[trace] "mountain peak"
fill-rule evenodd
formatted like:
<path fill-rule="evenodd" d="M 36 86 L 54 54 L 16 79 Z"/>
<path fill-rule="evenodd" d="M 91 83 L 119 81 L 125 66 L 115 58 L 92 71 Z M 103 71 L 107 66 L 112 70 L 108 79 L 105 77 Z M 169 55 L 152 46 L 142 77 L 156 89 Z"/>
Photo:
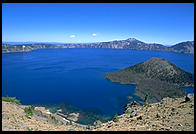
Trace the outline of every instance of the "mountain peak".
<path fill-rule="evenodd" d="M 145 64 L 152 67 L 152 68 L 156 68 L 157 66 L 157 70 L 159 68 L 168 68 L 169 70 L 168 66 L 171 66 L 171 63 L 168 61 L 162 58 L 152 57 L 152 58 L 145 62 L 143 63 Z"/>
<path fill-rule="evenodd" d="M 146 62 L 153 61 L 160 61 L 158 62 L 164 61 L 168 61 L 163 58 L 153 57 L 152 58 L 146 61 Z"/>
<path fill-rule="evenodd" d="M 134 38 L 129 38 L 126 40 L 133 42 L 131 41 L 136 41 L 136 39 Z"/>
<path fill-rule="evenodd" d="M 128 72 L 144 75 L 142 76 L 149 79 L 158 79 L 162 81 L 164 81 L 181 85 L 192 85 L 194 81 L 194 77 L 193 74 L 190 73 L 185 71 L 173 64 L 166 60 L 162 58 L 154 58 L 154 57 L 144 62 L 139 63 L 133 66 L 128 67 L 120 71 L 126 74 L 128 74 Z"/>
<path fill-rule="evenodd" d="M 150 60 L 143 62 L 139 64 L 137 64 L 134 66 L 128 68 L 132 70 L 135 72 L 139 73 L 143 73 L 146 77 L 155 79 L 159 78 L 158 79 L 170 82 L 172 82 L 180 84 L 186 81 L 193 81 L 193 77 L 192 74 L 189 73 L 184 71 L 175 65 L 166 60 L 162 58 L 151 58 Z M 182 79 L 182 77 L 185 77 L 186 75 L 186 80 Z"/>

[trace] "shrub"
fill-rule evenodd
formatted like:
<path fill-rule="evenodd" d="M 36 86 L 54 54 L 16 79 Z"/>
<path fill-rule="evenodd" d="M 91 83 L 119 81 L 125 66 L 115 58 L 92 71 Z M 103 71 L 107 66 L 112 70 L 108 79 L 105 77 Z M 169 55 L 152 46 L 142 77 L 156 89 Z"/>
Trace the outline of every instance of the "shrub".
<path fill-rule="evenodd" d="M 127 114 L 131 114 L 131 111 L 130 110 L 126 110 L 125 114 L 126 113 Z"/>
<path fill-rule="evenodd" d="M 150 107 L 148 106 L 150 106 L 148 100 L 149 100 L 149 96 L 150 95 L 146 94 L 144 102 L 144 106 Z"/>
<path fill-rule="evenodd" d="M 115 122 L 118 122 L 119 120 L 119 118 L 117 114 L 115 114 L 113 118 L 114 123 Z"/>
<path fill-rule="evenodd" d="M 34 129 L 32 128 L 27 127 L 28 132 L 29 131 L 32 131 Z"/>
<path fill-rule="evenodd" d="M 31 107 L 25 107 L 24 112 L 25 112 L 27 117 L 30 118 L 28 117 L 33 116 L 33 108 Z"/>
<path fill-rule="evenodd" d="M 90 123 L 89 125 L 88 123 L 87 128 L 90 129 L 91 127 Z"/>
<path fill-rule="evenodd" d="M 8 97 L 2 97 L 2 101 L 10 102 L 21 105 L 20 101 L 18 100 L 14 97 L 10 97 L 6 96 Z"/>

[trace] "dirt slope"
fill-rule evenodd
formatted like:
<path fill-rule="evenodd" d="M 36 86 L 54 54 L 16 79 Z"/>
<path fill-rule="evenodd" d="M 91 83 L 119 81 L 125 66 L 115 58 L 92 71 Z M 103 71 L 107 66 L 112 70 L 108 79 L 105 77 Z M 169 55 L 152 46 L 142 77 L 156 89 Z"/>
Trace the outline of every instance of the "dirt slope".
<path fill-rule="evenodd" d="M 194 99 L 188 102 L 184 103 L 182 103 L 185 99 L 185 97 L 181 98 L 174 98 L 176 99 L 168 98 L 164 98 L 161 102 L 152 104 L 151 105 L 150 107 L 138 107 L 137 111 L 137 115 L 131 118 L 129 114 L 124 114 L 119 116 L 119 121 L 116 122 L 112 121 L 105 123 L 99 128 L 94 129 L 94 131 L 149 131 L 147 130 L 154 131 L 194 131 Z"/>

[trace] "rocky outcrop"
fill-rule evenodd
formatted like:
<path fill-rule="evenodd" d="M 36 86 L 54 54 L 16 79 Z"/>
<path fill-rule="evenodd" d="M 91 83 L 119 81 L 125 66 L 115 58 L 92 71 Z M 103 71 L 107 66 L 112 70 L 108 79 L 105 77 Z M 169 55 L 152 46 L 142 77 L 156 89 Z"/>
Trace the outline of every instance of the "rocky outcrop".
<path fill-rule="evenodd" d="M 73 122 L 77 122 L 79 117 L 79 113 L 72 113 L 66 114 L 62 113 L 62 109 L 58 109 L 60 110 L 57 110 L 55 114 L 56 114 L 64 118 L 70 122 L 73 121 Z"/>
<path fill-rule="evenodd" d="M 67 119 L 75 122 L 78 121 L 79 115 L 79 113 L 70 113 L 69 115 L 68 113 Z"/>
<path fill-rule="evenodd" d="M 129 113 L 131 118 L 137 115 L 137 110 L 140 105 L 138 105 L 140 104 L 135 101 L 132 102 L 126 105 L 125 109 L 125 113 Z"/>
<path fill-rule="evenodd" d="M 115 122 L 114 121 L 110 121 L 106 123 L 102 123 L 100 128 L 94 128 L 93 131 L 194 131 L 194 95 L 192 95 L 192 97 L 189 102 L 183 103 L 181 103 L 185 101 L 185 96 L 181 98 L 166 98 L 162 99 L 162 101 L 157 103 L 153 103 L 148 106 L 137 106 L 137 111 L 136 109 L 137 114 L 134 116 L 130 116 L 131 113 L 129 113 L 125 112 L 124 114 L 117 116 L 119 117 L 119 121 Z M 131 102 L 130 104 L 127 105 L 131 105 Z"/>
<path fill-rule="evenodd" d="M 2 130 L 5 131 L 55 131 L 53 130 L 60 131 L 70 131 L 74 129 L 76 131 L 81 131 L 88 130 L 87 127 L 88 126 L 78 124 L 73 121 L 70 124 L 70 120 L 68 120 L 65 118 L 56 114 L 51 113 L 49 110 L 44 107 L 33 107 L 33 116 L 27 117 L 25 111 L 24 112 L 25 107 L 32 107 L 30 106 L 22 105 L 18 105 L 14 103 L 2 101 Z"/>

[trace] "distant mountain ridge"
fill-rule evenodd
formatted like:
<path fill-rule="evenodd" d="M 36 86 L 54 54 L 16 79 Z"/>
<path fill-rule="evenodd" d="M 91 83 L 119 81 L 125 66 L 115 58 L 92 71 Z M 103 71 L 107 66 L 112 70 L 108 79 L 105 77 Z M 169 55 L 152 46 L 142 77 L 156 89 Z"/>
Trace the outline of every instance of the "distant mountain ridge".
<path fill-rule="evenodd" d="M 11 47 L 9 43 L 3 43 L 2 48 L 2 53 L 17 52 L 21 52 L 25 51 L 25 52 L 37 49 L 46 48 L 101 48 L 120 49 L 125 49 L 140 50 L 144 50 L 163 51 L 174 52 L 185 53 L 189 53 L 193 54 L 194 52 L 194 41 L 192 41 L 182 42 L 172 46 L 168 47 L 161 44 L 153 43 L 145 43 L 134 38 L 128 38 L 130 39 L 122 40 L 118 40 L 106 42 L 88 43 L 67 43 L 63 44 L 47 43 L 26 43 L 14 46 L 13 44 Z M 23 48 L 19 45 L 24 45 L 28 47 Z"/>
<path fill-rule="evenodd" d="M 175 51 L 179 52 L 190 53 L 194 53 L 194 41 L 185 41 L 187 42 L 182 42 L 170 47 L 175 53 Z"/>
<path fill-rule="evenodd" d="M 106 42 L 102 42 L 96 47 L 101 48 L 112 48 L 125 49 L 142 50 L 146 50 L 163 51 L 179 52 L 184 53 L 194 53 L 194 41 L 192 41 L 182 42 L 172 46 L 168 47 L 161 44 L 155 43 L 145 43 L 134 38 L 128 38 L 130 39 L 115 41 Z"/>

